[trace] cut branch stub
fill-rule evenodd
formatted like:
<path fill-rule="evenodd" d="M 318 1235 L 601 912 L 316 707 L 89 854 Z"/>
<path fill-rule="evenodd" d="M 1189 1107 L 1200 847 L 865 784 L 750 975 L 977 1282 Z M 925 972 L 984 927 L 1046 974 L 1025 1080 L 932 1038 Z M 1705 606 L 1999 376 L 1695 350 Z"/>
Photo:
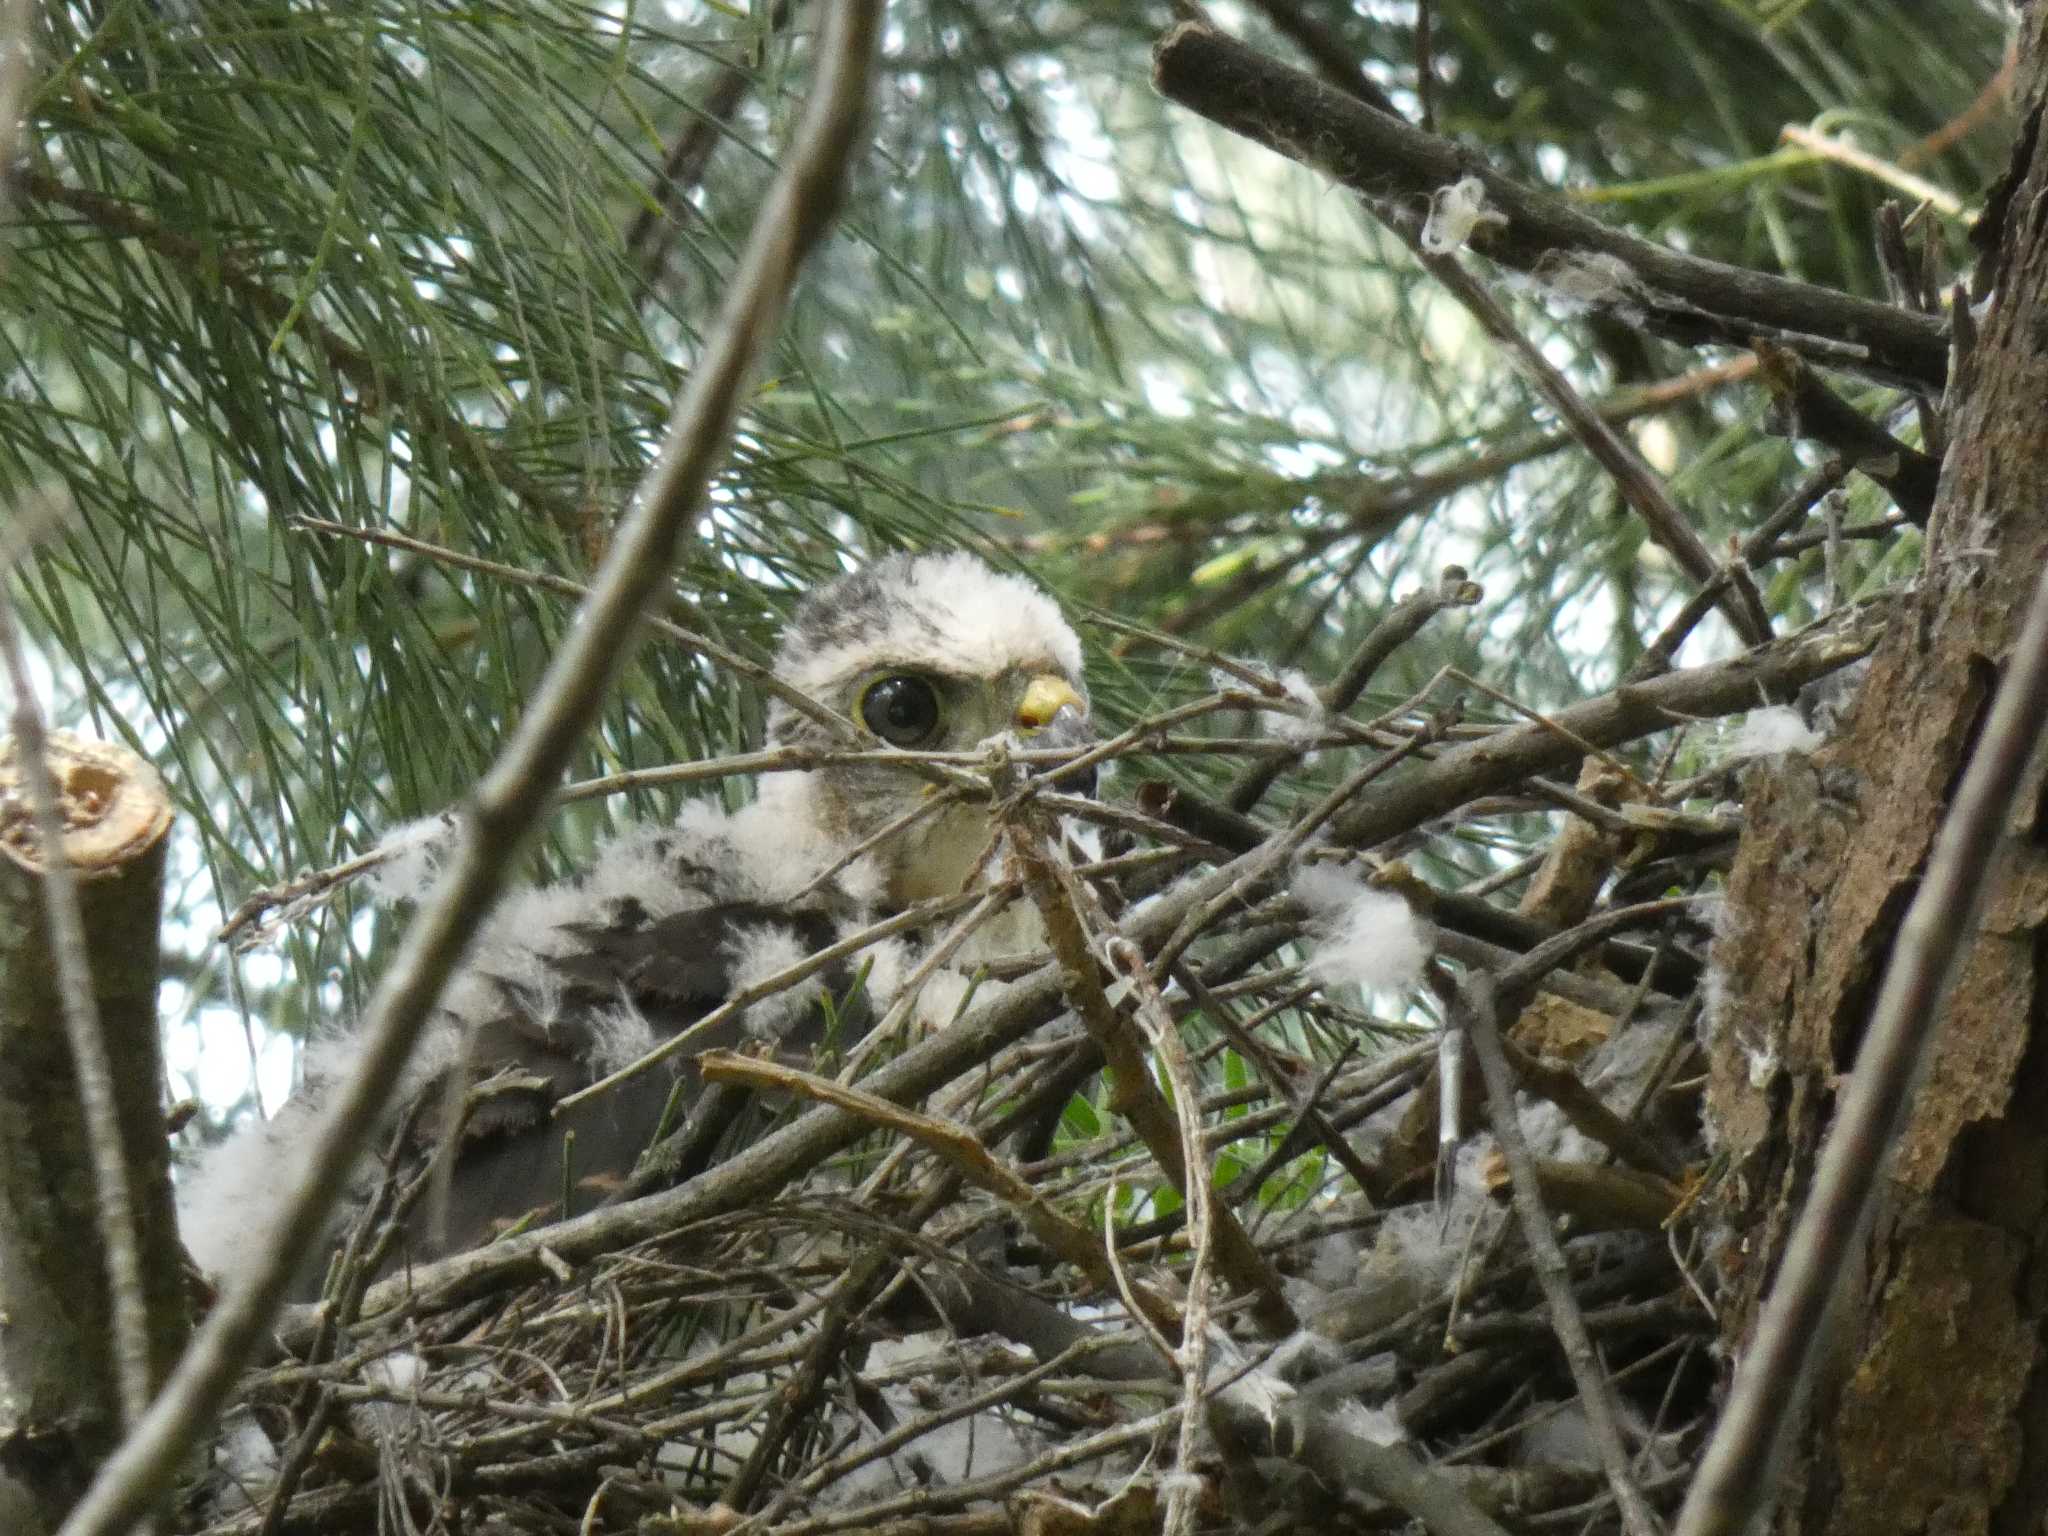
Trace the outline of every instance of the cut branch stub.
<path fill-rule="evenodd" d="M 119 1433 L 110 1295 L 98 1230 L 84 1215 L 96 1208 L 93 1156 L 62 1013 L 62 998 L 44 904 L 43 864 L 14 742 L 0 748 L 0 1319 L 0 1508 L 27 1509 L 54 1527 Z M 155 1001 L 159 977 L 157 935 L 170 804 L 155 770 L 127 750 L 53 732 L 46 751 L 65 826 L 63 850 L 77 880 L 94 996 L 107 1050 L 143 1268 L 152 1379 L 161 1382 L 185 1340 L 188 1306 L 172 1208 Z"/>

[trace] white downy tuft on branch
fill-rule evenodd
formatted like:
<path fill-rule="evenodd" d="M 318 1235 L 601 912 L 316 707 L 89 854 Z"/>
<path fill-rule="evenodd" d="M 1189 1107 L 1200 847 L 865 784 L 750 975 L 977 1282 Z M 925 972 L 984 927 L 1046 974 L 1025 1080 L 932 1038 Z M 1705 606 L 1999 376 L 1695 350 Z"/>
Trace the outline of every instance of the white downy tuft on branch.
<path fill-rule="evenodd" d="M 1313 684 L 1300 670 L 1288 669 L 1278 674 L 1277 680 L 1291 700 L 1299 706 L 1299 713 L 1280 711 L 1261 711 L 1260 718 L 1262 730 L 1268 735 L 1291 744 L 1304 744 L 1315 740 L 1324 729 L 1327 711 Z"/>
<path fill-rule="evenodd" d="M 367 873 L 364 880 L 373 898 L 384 905 L 410 904 L 422 901 L 437 878 L 455 831 L 455 818 L 444 812 L 406 822 L 391 829 L 379 840 L 378 850 L 385 858 Z"/>
<path fill-rule="evenodd" d="M 1477 177 L 1466 177 L 1438 190 L 1432 197 L 1430 211 L 1420 234 L 1420 242 L 1425 252 L 1432 255 L 1447 255 L 1463 247 L 1480 225 L 1504 226 L 1509 222 L 1505 215 L 1486 205 L 1484 184 Z"/>
<path fill-rule="evenodd" d="M 1259 709 L 1257 715 L 1259 729 L 1267 736 L 1297 745 L 1313 742 L 1324 730 L 1328 712 L 1311 680 L 1299 669 L 1277 670 L 1258 660 L 1238 660 L 1235 665 L 1277 687 L 1293 708 Z M 1210 673 L 1212 685 L 1219 693 L 1244 692 L 1247 686 L 1244 678 L 1227 669 L 1217 668 Z"/>
<path fill-rule="evenodd" d="M 1401 895 L 1366 885 L 1352 876 L 1311 865 L 1298 872 L 1293 885 L 1294 894 L 1317 916 L 1319 936 L 1308 965 L 1311 975 L 1329 985 L 1354 984 L 1372 990 L 1398 992 L 1410 988 L 1419 980 L 1432 948 L 1427 928 Z"/>
<path fill-rule="evenodd" d="M 1730 759 L 1790 754 L 1805 755 L 1817 750 L 1825 741 L 1824 735 L 1805 722 L 1796 709 L 1786 706 L 1775 706 L 1750 712 L 1730 739 L 1726 755 Z"/>

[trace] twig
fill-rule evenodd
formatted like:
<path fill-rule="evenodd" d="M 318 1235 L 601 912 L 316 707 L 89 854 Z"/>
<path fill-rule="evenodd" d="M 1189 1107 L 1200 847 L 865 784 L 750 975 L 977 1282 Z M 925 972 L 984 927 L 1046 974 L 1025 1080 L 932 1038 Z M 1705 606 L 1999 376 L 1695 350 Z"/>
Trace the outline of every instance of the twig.
<path fill-rule="evenodd" d="M 1577 433 L 1562 430 L 1522 436 L 1442 468 L 1387 479 L 1323 478 L 1311 484 L 1314 494 L 1339 512 L 1339 519 L 1296 535 L 1296 545 L 1286 558 L 1251 566 L 1209 596 L 1183 605 L 1163 622 L 1162 629 L 1179 634 L 1202 626 L 1281 580 L 1300 563 L 1350 539 L 1360 540 L 1359 553 L 1367 552 L 1405 518 L 1430 508 L 1461 490 L 1481 483 L 1578 442 Z M 1704 366 L 1666 380 L 1617 391 L 1591 406 L 1603 419 L 1618 426 L 1751 377 L 1757 365 L 1752 353 L 1725 362 Z M 1147 529 L 1169 530 L 1155 523 L 1128 531 L 1133 539 L 1143 543 Z M 1277 538 L 1279 530 L 1260 530 Z M 1092 538 L 1082 546 L 1096 548 Z"/>
<path fill-rule="evenodd" d="M 1970 221 L 1976 214 L 1952 193 L 1898 165 L 1883 160 L 1840 139 L 1829 136 L 1805 125 L 1787 124 L 1780 131 L 1781 139 L 1817 155 L 1876 179 L 1927 204 L 1946 217 Z"/>
<path fill-rule="evenodd" d="M 1637 452 L 1524 334 L 1486 286 L 1463 265 L 1455 250 L 1433 250 L 1409 208 L 1396 199 L 1366 192 L 1367 204 L 1510 358 L 1558 413 L 1570 432 L 1613 480 L 1622 497 L 1644 522 L 1652 539 L 1698 582 L 1710 583 L 1719 570 L 1714 559 L 1661 480 Z M 1767 639 L 1772 631 L 1759 594 L 1738 572 L 1736 581 L 1717 586 L 1717 597 L 1738 635 L 1752 645 Z M 1390 112 L 1378 109 L 1357 87 L 1359 77 L 1354 69 L 1326 82 L 1354 112 L 1362 101 L 1368 114 L 1391 119 L 1406 132 L 1414 132 Z M 1197 95 L 1212 91 L 1248 58 L 1276 71 L 1282 67 L 1248 51 L 1216 77 L 1213 58 L 1195 65 L 1189 78 L 1199 82 Z M 1167 95 L 1168 54 L 1185 34 L 1200 32 L 1208 42 L 1221 42 L 1221 35 L 1190 24 L 1163 39 L 1155 54 L 1156 82 Z M 1224 118 L 1196 99 L 1176 98 L 1233 129 L 1289 154 L 1295 151 L 1256 130 L 1245 115 Z M 1366 190 L 1312 153 L 1296 155 L 1359 190 Z M 1453 175 L 1417 190 L 1425 201 L 1461 177 Z M 1418 48 L 1427 48 L 1427 10 L 1421 15 Z M 1429 133 L 1426 118 L 1419 138 L 1442 145 Z M 1474 233 L 1504 221 L 1480 220 Z M 1203 44 L 1189 43 L 1200 54 Z"/>
<path fill-rule="evenodd" d="M 2048 571 L 2037 584 L 2007 669 L 1903 922 L 1814 1178 L 1812 1193 L 1788 1241 L 1785 1256 L 1679 1519 L 1678 1536 L 1717 1536 L 1744 1531 L 1774 1494 L 1779 1455 L 1789 1445 L 1788 1417 L 1804 1397 L 1828 1306 L 1855 1268 L 1848 1257 L 1868 1227 L 1881 1179 L 1923 1071 L 1927 1049 L 1943 1016 L 1943 1003 L 1968 952 L 1993 880 L 1987 877 L 2048 715 Z"/>
<path fill-rule="evenodd" d="M 676 408 L 666 440 L 600 570 L 584 612 L 550 667 L 511 742 L 478 788 L 448 872 L 408 933 L 368 1012 L 361 1062 L 314 1130 L 306 1172 L 241 1282 L 223 1296 L 143 1422 L 104 1466 L 63 1527 L 60 1536 L 116 1536 L 144 1514 L 219 1409 L 278 1306 L 295 1264 L 313 1243 L 401 1073 L 428 1014 L 496 896 L 518 851 L 626 656 L 641 615 L 665 583 L 679 542 L 729 441 L 741 395 L 776 328 L 804 258 L 827 231 L 857 137 L 881 7 L 878 0 L 841 0 L 820 49 L 820 79 L 783 172 L 768 193 L 712 334 Z"/>
<path fill-rule="evenodd" d="M 684 1051 L 756 1002 L 783 992 L 812 975 L 891 936 L 913 930 L 987 902 L 995 892 L 972 890 L 953 895 L 929 898 L 842 937 L 830 945 L 811 952 L 753 984 L 733 992 L 715 1008 L 618 1069 L 555 1101 L 556 1114 L 610 1091 Z"/>
<path fill-rule="evenodd" d="M 1583 1404 L 1589 1429 L 1630 1536 L 1659 1536 L 1660 1527 L 1637 1485 L 1619 1427 L 1619 1412 L 1612 1385 L 1591 1342 L 1551 1220 L 1542 1202 L 1535 1163 L 1521 1130 L 1514 1082 L 1502 1046 L 1494 981 L 1483 973 L 1473 973 L 1453 994 L 1453 1007 L 1463 1018 L 1486 1086 L 1494 1132 L 1510 1170 L 1512 1199 L 1554 1327 Z"/>
<path fill-rule="evenodd" d="M 1349 1046 L 1332 1061 L 1322 1080 L 1305 1093 L 1299 1091 L 1272 1052 L 1239 1022 L 1227 1004 L 1215 995 L 1192 965 L 1183 960 L 1175 961 L 1171 971 L 1205 1015 L 1259 1073 L 1275 1096 L 1290 1106 L 1299 1121 L 1357 1183 L 1362 1193 L 1371 1191 L 1373 1175 L 1315 1102 L 1349 1057 Z"/>
<path fill-rule="evenodd" d="M 554 798 L 556 806 L 652 788 L 667 788 L 777 772 L 804 772 L 830 766 L 886 764 L 938 776 L 943 784 L 942 794 L 958 798 L 979 788 L 967 771 L 987 764 L 987 754 L 919 752 L 890 748 L 856 747 L 838 749 L 791 745 L 654 768 L 630 770 L 565 785 Z M 397 845 L 379 845 L 357 856 L 250 894 L 239 904 L 216 935 L 218 941 L 252 945 L 264 936 L 257 926 L 272 912 L 325 898 L 344 885 L 393 858 L 403 849 Z M 1076 755 L 1071 748 L 1016 756 L 1032 764 L 1042 761 L 1056 772 Z M 905 815 L 904 824 L 919 818 Z"/>
<path fill-rule="evenodd" d="M 1372 678 L 1397 649 L 1413 638 L 1435 617 L 1449 608 L 1477 604 L 1483 592 L 1459 566 L 1443 571 L 1435 588 L 1422 588 L 1395 603 L 1366 636 L 1331 683 L 1317 692 L 1323 707 L 1334 715 L 1348 710 L 1370 685 Z M 1224 805 L 1241 814 L 1252 811 L 1269 787 L 1301 754 L 1286 758 L 1276 757 L 1249 766 L 1238 774 L 1222 798 Z"/>
<path fill-rule="evenodd" d="M 1778 508 L 1745 540 L 1733 560 L 1724 565 L 1715 578 L 1695 592 L 1664 627 L 1631 668 L 1625 681 L 1640 682 L 1668 671 L 1679 648 L 1712 607 L 1717 585 L 1732 579 L 1735 565 L 1754 567 L 1772 556 L 1782 535 L 1809 514 L 1813 507 L 1847 477 L 1850 467 L 1841 459 L 1832 459 L 1801 481 Z"/>
<path fill-rule="evenodd" d="M 1676 721 L 1755 708 L 1759 701 L 1789 698 L 1799 687 L 1870 653 L 1896 607 L 1890 600 L 1847 607 L 1810 628 L 1722 662 L 1620 687 L 1601 697 L 1553 711 L 1550 718 L 1578 740 L 1609 748 L 1667 727 Z M 1515 785 L 1532 774 L 1553 771 L 1577 761 L 1578 749 L 1537 724 L 1502 730 L 1443 751 L 1425 772 L 1375 790 L 1336 819 L 1332 840 L 1349 847 L 1369 847 L 1457 809 L 1477 796 Z"/>
<path fill-rule="evenodd" d="M 652 291 L 667 265 L 680 216 L 696 214 L 689 196 L 701 183 L 711 157 L 739 109 L 761 63 L 761 48 L 756 46 L 752 70 L 732 64 L 723 65 L 707 90 L 705 104 L 695 110 L 687 127 L 678 134 L 656 178 L 648 203 L 637 212 L 624 240 L 627 255 L 634 260 L 643 283 Z M 772 36 L 786 27 L 792 8 L 791 0 L 777 0 L 766 22 L 766 32 Z"/>
<path fill-rule="evenodd" d="M 1211 1177 L 1205 1162 L 1190 1162 L 1183 1152 L 1181 1128 L 1160 1098 L 1145 1063 L 1107 996 L 1098 973 L 1095 952 L 1069 886 L 1074 876 L 1061 866 L 1029 810 L 1011 821 L 1008 829 L 1027 886 L 1045 922 L 1049 942 L 1059 962 L 1061 983 L 1081 1020 L 1102 1051 L 1114 1078 L 1113 1107 L 1136 1128 L 1166 1176 L 1184 1199 L 1191 1199 L 1192 1182 Z M 1298 1326 L 1278 1275 L 1228 1210 L 1217 1210 L 1215 1220 L 1219 1264 L 1239 1293 L 1255 1297 L 1261 1323 L 1278 1338 Z"/>
<path fill-rule="evenodd" d="M 1615 484 L 1621 496 L 1642 520 L 1652 540 L 1698 583 L 1710 584 L 1721 569 L 1658 475 L 1627 440 L 1592 409 L 1565 375 L 1523 334 L 1505 308 L 1453 253 L 1432 255 L 1415 243 L 1414 248 L 1425 266 L 1509 354 Z M 1759 593 L 1738 574 L 1734 583 L 1718 588 L 1716 600 L 1740 638 L 1752 645 L 1767 640 L 1772 630 Z M 1413 242 L 1409 223 L 1390 221 L 1390 228 Z"/>
<path fill-rule="evenodd" d="M 1436 129 L 1433 101 L 1434 71 L 1431 0 L 1418 0 L 1414 33 L 1415 63 L 1417 81 L 1418 125 L 1426 133 L 1434 133 Z"/>
<path fill-rule="evenodd" d="M 1123 974 L 1136 995 L 1135 1016 L 1147 1036 L 1172 1095 L 1184 1163 L 1191 1170 L 1184 1207 L 1192 1254 L 1178 1363 L 1183 1379 L 1183 1411 L 1176 1450 L 1176 1471 L 1170 1483 L 1161 1536 L 1192 1536 L 1199 1511 L 1201 1483 L 1193 1471 L 1201 1445 L 1201 1406 L 1209 1389 L 1210 1295 L 1220 1222 L 1232 1218 L 1217 1200 L 1208 1169 L 1198 1081 L 1175 1022 L 1152 979 L 1141 950 L 1127 938 L 1111 937 L 1104 944 L 1114 968 Z M 1098 931 L 1110 925 L 1098 906 L 1090 915 Z M 1093 896 L 1078 879 L 1070 888 L 1083 899 Z"/>
<path fill-rule="evenodd" d="M 1906 519 L 1924 529 L 1933 506 L 1941 468 L 1937 459 L 1905 444 L 1867 418 L 1827 386 L 1798 354 L 1768 341 L 1759 341 L 1754 348 L 1762 363 L 1761 376 L 1782 419 L 1780 429 L 1788 435 L 1813 440 L 1832 450 L 1889 493 Z"/>
<path fill-rule="evenodd" d="M 959 1124 L 898 1106 L 872 1094 L 808 1072 L 722 1050 L 705 1052 L 697 1064 L 705 1081 L 792 1092 L 817 1102 L 841 1107 L 883 1129 L 908 1137 L 934 1154 L 963 1179 L 987 1191 L 1017 1212 L 1036 1238 L 1106 1291 L 1114 1285 L 1102 1246 L 1093 1233 L 1057 1210 L 1027 1181 L 991 1153 L 971 1131 Z M 1171 1305 L 1147 1289 L 1138 1290 L 1137 1307 L 1156 1328 L 1177 1332 L 1181 1320 Z"/>

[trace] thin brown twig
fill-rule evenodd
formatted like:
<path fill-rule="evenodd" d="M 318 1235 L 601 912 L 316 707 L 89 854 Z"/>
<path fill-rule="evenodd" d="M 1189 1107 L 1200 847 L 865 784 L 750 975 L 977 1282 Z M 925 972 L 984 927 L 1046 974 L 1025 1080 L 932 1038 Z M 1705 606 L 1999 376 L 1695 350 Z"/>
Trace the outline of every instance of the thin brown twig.
<path fill-rule="evenodd" d="M 1411 211 L 1401 200 L 1367 194 L 1366 203 L 1488 335 L 1498 343 L 1563 420 L 1571 433 L 1612 479 L 1623 498 L 1644 522 L 1652 539 L 1700 584 L 1712 581 L 1719 567 L 1654 470 L 1527 337 L 1490 290 L 1464 266 L 1456 251 L 1433 249 Z M 1220 67 L 1211 53 L 1240 47 L 1203 28 L 1186 24 L 1160 43 L 1155 58 L 1159 86 L 1168 95 L 1169 58 L 1178 47 L 1202 59 L 1180 76 L 1188 91 L 1175 100 L 1284 152 L 1292 152 L 1255 113 L 1230 112 L 1227 83 L 1254 61 L 1275 71 L 1282 68 L 1246 50 Z M 1750 644 L 1761 643 L 1772 631 L 1759 594 L 1738 572 L 1734 583 L 1719 587 L 1717 599 L 1738 635 Z M 1343 99 L 1365 102 L 1368 113 L 1410 129 L 1393 112 L 1377 110 L 1359 89 L 1356 69 L 1324 82 Z M 1303 157 L 1343 182 L 1346 176 L 1311 152 Z M 1454 175 L 1409 193 L 1431 193 L 1462 178 Z M 1418 47 L 1427 47 L 1427 13 L 1424 9 Z M 1426 143 L 1434 139 L 1426 122 L 1419 137 Z M 1274 101 L 1269 109 L 1285 112 L 1285 103 Z"/>
<path fill-rule="evenodd" d="M 1073 878 L 1052 852 L 1049 839 L 1028 810 L 1010 821 L 1008 831 L 1027 885 L 1045 923 L 1048 941 L 1059 962 L 1061 983 L 1080 1018 L 1108 1062 L 1114 1082 L 1112 1105 L 1136 1128 L 1171 1184 L 1188 1200 L 1193 1181 L 1211 1178 L 1206 1163 L 1190 1163 L 1183 1151 L 1181 1127 L 1160 1098 L 1144 1060 L 1108 998 L 1098 972 L 1098 962 L 1071 886 Z M 1261 1323 L 1279 1337 L 1298 1326 L 1279 1277 L 1230 1212 L 1220 1209 L 1215 1216 L 1217 1262 L 1236 1290 L 1255 1299 Z"/>
<path fill-rule="evenodd" d="M 704 1052 L 697 1064 L 706 1082 L 739 1084 L 757 1089 L 791 1092 L 821 1104 L 835 1105 L 922 1145 L 968 1182 L 982 1188 L 1015 1211 L 1040 1241 L 1106 1291 L 1113 1283 L 1102 1246 L 1090 1231 L 1058 1211 L 1027 1181 L 999 1159 L 967 1127 L 899 1106 L 864 1091 L 808 1072 L 722 1050 Z M 1138 1309 L 1156 1327 L 1170 1332 L 1179 1330 L 1180 1318 L 1174 1307 L 1142 1286 L 1136 1293 Z"/>
<path fill-rule="evenodd" d="M 1551 1322 L 1579 1392 L 1591 1435 L 1630 1536 L 1660 1536 L 1661 1528 L 1637 1484 L 1621 1434 L 1619 1408 L 1612 1386 L 1588 1333 L 1550 1217 L 1542 1202 L 1536 1165 L 1521 1130 L 1514 1082 L 1502 1046 L 1494 981 L 1480 972 L 1451 990 L 1451 1004 L 1471 1040 L 1487 1091 L 1494 1134 L 1510 1169 L 1512 1201 L 1550 1312 Z"/>

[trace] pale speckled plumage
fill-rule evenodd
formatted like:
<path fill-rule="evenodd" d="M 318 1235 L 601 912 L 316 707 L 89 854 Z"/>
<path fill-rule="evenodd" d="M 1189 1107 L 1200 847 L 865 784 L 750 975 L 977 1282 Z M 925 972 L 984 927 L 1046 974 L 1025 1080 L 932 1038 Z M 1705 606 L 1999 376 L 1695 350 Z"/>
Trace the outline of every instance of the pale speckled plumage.
<path fill-rule="evenodd" d="M 406 1076 L 404 1098 L 466 1059 L 471 1031 L 516 999 L 543 1033 L 576 1040 L 591 1076 L 617 1069 L 655 1044 L 666 1030 L 624 994 L 569 1018 L 562 967 L 589 953 L 589 931 L 727 906 L 788 906 L 863 836 L 927 794 L 926 782 L 906 767 L 831 769 L 764 775 L 752 804 L 731 813 L 707 801 L 690 801 L 672 824 L 633 827 L 604 842 L 576 879 L 512 893 L 483 926 Z M 971 681 L 978 706 L 943 745 L 963 749 L 1011 726 L 1016 697 L 1034 674 L 1061 676 L 1085 701 L 1080 643 L 1051 598 L 1020 578 L 997 573 L 969 555 L 893 556 L 815 593 L 797 611 L 777 657 L 779 675 L 850 718 L 856 710 L 855 688 L 880 670 L 904 667 Z M 362 1044 L 352 1025 L 308 1046 L 304 1088 L 269 1123 L 253 1122 L 188 1167 L 179 1187 L 180 1227 L 196 1261 L 207 1271 L 230 1275 L 289 1190 L 325 1086 L 350 1070 Z M 987 813 L 969 805 L 938 817 L 849 864 L 792 910 L 815 913 L 842 935 L 913 899 L 958 889 L 988 846 Z M 1037 946 L 1035 912 L 1016 906 L 928 981 L 914 1016 L 931 1026 L 951 1020 L 974 967 L 984 959 Z M 717 946 L 734 987 L 757 981 L 808 953 L 795 929 L 757 920 L 735 924 Z M 404 904 L 426 896 L 446 844 L 447 822 L 433 817 L 392 833 L 399 854 L 377 883 L 381 899 Z M 920 944 L 906 938 L 876 953 L 864 989 L 876 1009 L 887 1008 L 921 959 Z M 827 983 L 819 978 L 750 1009 L 748 1031 L 773 1040 L 809 1012 Z M 777 701 L 769 709 L 770 741 L 802 740 L 813 725 Z M 465 1070 L 487 1074 L 494 1064 L 474 1061 Z"/>
<path fill-rule="evenodd" d="M 847 618 L 869 622 L 807 630 L 801 618 L 786 637 L 776 659 L 777 674 L 813 698 L 829 701 L 850 679 L 890 666 L 913 665 L 961 677 L 988 678 L 1007 672 L 1057 671 L 1079 688 L 1083 677 L 1080 642 L 1050 596 L 1021 578 L 994 571 L 971 555 L 955 553 L 887 559 L 828 590 L 861 592 L 869 582 L 886 590 L 887 604 Z M 777 716 L 787 715 L 787 706 L 777 705 Z"/>

